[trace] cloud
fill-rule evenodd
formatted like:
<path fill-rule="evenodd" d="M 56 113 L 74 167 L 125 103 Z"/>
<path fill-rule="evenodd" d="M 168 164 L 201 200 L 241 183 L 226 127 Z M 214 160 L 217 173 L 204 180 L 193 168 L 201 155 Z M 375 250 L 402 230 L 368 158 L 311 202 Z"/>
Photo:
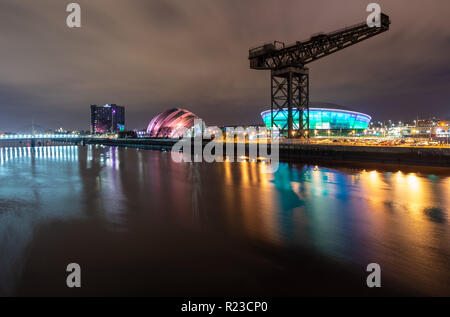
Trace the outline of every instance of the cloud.
<path fill-rule="evenodd" d="M 307 38 L 313 33 L 330 31 L 366 20 L 365 4 L 358 0 L 331 1 L 247 0 L 140 0 L 126 1 L 114 0 L 78 1 L 82 9 L 82 29 L 69 29 L 65 24 L 67 2 L 55 0 L 25 1 L 3 0 L 0 6 L 0 33 L 3 43 L 0 53 L 0 104 L 4 113 L 0 118 L 0 130 L 13 130 L 30 122 L 32 116 L 40 125 L 54 128 L 62 126 L 74 129 L 88 128 L 89 122 L 89 104 L 116 103 L 127 106 L 127 124 L 129 128 L 144 127 L 153 116 L 169 107 L 183 106 L 202 117 L 210 124 L 243 124 L 260 122 L 259 112 L 270 103 L 269 72 L 249 70 L 247 57 L 249 48 L 268 41 L 278 40 L 290 42 Z M 351 106 L 379 118 L 410 119 L 419 115 L 439 115 L 449 108 L 449 75 L 450 31 L 446 14 L 450 8 L 450 3 L 446 0 L 429 2 L 400 0 L 396 1 L 379 1 L 384 11 L 390 14 L 393 23 L 389 32 L 311 64 L 311 99 Z"/>

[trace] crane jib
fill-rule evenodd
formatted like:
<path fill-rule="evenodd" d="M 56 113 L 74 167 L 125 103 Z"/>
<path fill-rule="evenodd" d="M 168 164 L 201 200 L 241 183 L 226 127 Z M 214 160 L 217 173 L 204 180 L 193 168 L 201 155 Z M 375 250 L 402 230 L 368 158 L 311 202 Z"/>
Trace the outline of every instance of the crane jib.
<path fill-rule="evenodd" d="M 390 21 L 389 16 L 385 14 L 381 14 L 381 27 L 368 27 L 366 22 L 325 34 L 325 33 L 314 34 L 309 40 L 297 42 L 289 45 L 285 45 L 281 42 L 267 43 L 263 45 L 249 50 L 250 69 L 273 69 L 288 66 L 295 66 L 304 65 L 320 58 L 326 56 L 389 30 Z"/>

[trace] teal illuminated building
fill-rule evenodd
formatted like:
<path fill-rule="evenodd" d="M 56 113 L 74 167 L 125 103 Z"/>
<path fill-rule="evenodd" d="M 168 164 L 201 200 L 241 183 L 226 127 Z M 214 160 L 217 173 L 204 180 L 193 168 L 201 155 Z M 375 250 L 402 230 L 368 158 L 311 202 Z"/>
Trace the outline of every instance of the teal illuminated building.
<path fill-rule="evenodd" d="M 361 132 L 368 128 L 371 118 L 369 115 L 358 112 L 336 108 L 327 107 L 321 108 L 310 108 L 309 112 L 310 114 L 310 130 L 318 130 L 319 132 L 322 130 L 345 132 Z M 287 127 L 288 112 L 287 108 L 278 112 L 274 110 L 274 125 L 278 127 L 281 131 L 282 127 Z M 268 110 L 261 113 L 262 118 L 268 129 L 271 129 L 271 110 Z M 299 112 L 294 112 L 293 118 L 294 122 L 294 129 L 298 129 L 299 117 Z M 304 122 L 306 122 L 306 115 L 304 115 Z"/>

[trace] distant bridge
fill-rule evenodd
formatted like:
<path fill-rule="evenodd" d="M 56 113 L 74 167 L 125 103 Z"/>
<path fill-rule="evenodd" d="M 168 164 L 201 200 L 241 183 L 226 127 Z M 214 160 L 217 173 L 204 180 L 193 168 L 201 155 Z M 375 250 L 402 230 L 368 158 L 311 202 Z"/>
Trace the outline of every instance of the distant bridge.
<path fill-rule="evenodd" d="M 43 139 L 77 139 L 86 138 L 86 136 L 74 135 L 54 135 L 42 134 L 32 135 L 21 134 L 17 135 L 0 135 L 0 140 L 22 140 Z"/>
<path fill-rule="evenodd" d="M 52 145 L 73 144 L 80 144 L 86 142 L 83 140 L 93 138 L 89 136 L 74 135 L 70 134 L 63 135 L 65 134 L 13 134 L 11 135 L 0 135 L 0 147 L 6 147 L 27 146 L 31 147 L 40 146 Z"/>

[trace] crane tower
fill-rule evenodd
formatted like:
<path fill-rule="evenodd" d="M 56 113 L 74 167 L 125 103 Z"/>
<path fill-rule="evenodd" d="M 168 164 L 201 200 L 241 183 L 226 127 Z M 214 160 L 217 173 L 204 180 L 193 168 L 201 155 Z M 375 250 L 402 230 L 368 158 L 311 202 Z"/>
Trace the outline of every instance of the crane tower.
<path fill-rule="evenodd" d="M 313 35 L 309 40 L 288 45 L 277 41 L 260 46 L 249 50 L 250 68 L 258 70 L 271 70 L 271 128 L 274 128 L 274 119 L 280 113 L 284 114 L 283 110 L 287 108 L 287 123 L 279 129 L 281 134 L 287 132 L 288 138 L 299 137 L 309 137 L 309 70 L 306 65 L 320 58 L 327 56 L 343 49 L 389 30 L 390 20 L 388 15 L 381 13 L 381 27 L 369 27 L 366 22 L 329 33 L 321 33 Z M 297 126 L 294 125 L 294 116 L 298 116 L 299 122 Z"/>

